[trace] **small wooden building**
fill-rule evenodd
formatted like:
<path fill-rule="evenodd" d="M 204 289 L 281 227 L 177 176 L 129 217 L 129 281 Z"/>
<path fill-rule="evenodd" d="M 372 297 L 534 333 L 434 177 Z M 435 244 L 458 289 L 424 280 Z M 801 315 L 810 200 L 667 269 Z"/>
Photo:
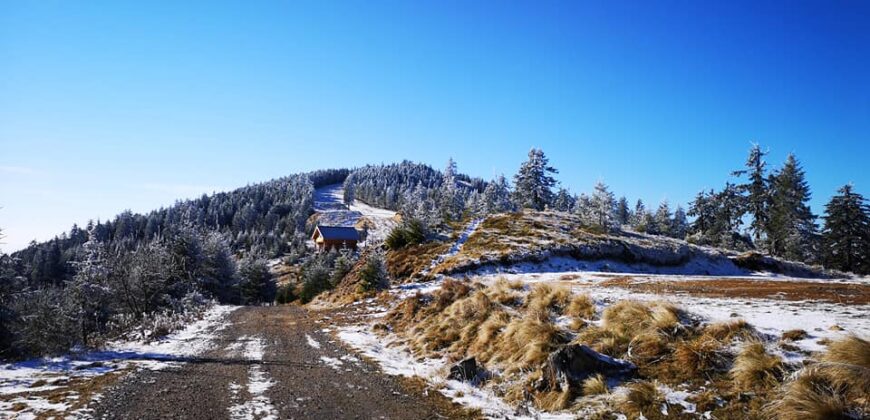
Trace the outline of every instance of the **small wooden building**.
<path fill-rule="evenodd" d="M 318 225 L 315 229 L 311 238 L 315 245 L 317 251 L 327 251 L 331 249 L 339 249 L 346 248 L 355 250 L 360 239 L 359 232 L 353 227 L 327 226 Z"/>

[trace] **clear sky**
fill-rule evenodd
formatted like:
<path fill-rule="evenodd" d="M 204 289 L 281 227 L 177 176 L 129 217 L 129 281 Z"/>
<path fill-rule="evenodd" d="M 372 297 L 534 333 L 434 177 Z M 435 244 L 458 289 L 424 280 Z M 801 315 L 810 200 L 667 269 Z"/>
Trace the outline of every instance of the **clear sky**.
<path fill-rule="evenodd" d="M 852 181 L 858 191 L 870 196 L 870 3 L 863 1 L 641 1 L 494 1 L 245 1 L 7 1 L 0 3 L 0 226 L 7 234 L 3 251 L 19 249 L 32 239 L 46 239 L 90 218 L 107 218 L 125 209 L 145 211 L 205 192 L 228 189 L 300 171 L 411 159 L 441 167 L 451 155 L 464 173 L 489 178 L 495 173 L 513 174 L 531 146 L 542 147 L 559 170 L 561 182 L 575 192 L 589 191 L 599 178 L 634 201 L 687 203 L 700 188 L 722 187 L 730 171 L 741 166 L 752 140 L 769 148 L 774 166 L 792 151 L 803 161 L 814 195 L 813 208 L 816 213 L 838 187 Z"/>

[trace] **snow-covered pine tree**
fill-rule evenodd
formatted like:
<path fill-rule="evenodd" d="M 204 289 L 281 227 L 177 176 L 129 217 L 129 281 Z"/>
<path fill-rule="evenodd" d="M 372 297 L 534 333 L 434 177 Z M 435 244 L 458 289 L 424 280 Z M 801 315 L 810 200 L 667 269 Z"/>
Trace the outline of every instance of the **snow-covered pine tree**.
<path fill-rule="evenodd" d="M 560 212 L 571 212 L 574 206 L 574 199 L 567 189 L 563 188 L 560 188 L 557 193 L 553 205 L 553 209 Z"/>
<path fill-rule="evenodd" d="M 688 226 L 687 215 L 682 206 L 678 205 L 674 213 L 671 229 L 671 236 L 678 239 L 685 239 L 688 232 Z"/>
<path fill-rule="evenodd" d="M 624 226 L 629 225 L 632 218 L 632 214 L 629 205 L 628 200 L 623 195 L 617 202 L 616 206 L 615 215 L 615 219 L 617 224 Z"/>
<path fill-rule="evenodd" d="M 672 215 L 668 200 L 663 200 L 657 209 L 654 218 L 657 234 L 667 236 L 672 236 L 672 228 L 673 224 Z"/>
<path fill-rule="evenodd" d="M 816 257 L 817 227 L 815 222 L 816 216 L 812 214 L 808 204 L 811 197 L 810 189 L 805 179 L 805 174 L 800 164 L 793 154 L 789 154 L 784 165 L 773 177 L 773 181 L 770 208 L 769 236 L 768 240 L 771 254 L 793 260 L 809 262 Z"/>
<path fill-rule="evenodd" d="M 838 190 L 838 194 L 834 196 L 826 206 L 824 218 L 825 222 L 822 234 L 823 242 L 823 259 L 824 265 L 830 268 L 862 274 L 870 273 L 870 207 L 863 196 L 853 191 L 852 185 L 847 184 Z"/>
<path fill-rule="evenodd" d="M 630 221 L 631 226 L 636 230 L 640 226 L 643 221 L 644 216 L 647 212 L 645 205 L 641 199 L 638 199 L 635 205 L 634 211 L 632 213 L 632 218 Z"/>
<path fill-rule="evenodd" d="M 443 182 L 440 191 L 440 207 L 443 218 L 448 221 L 458 220 L 461 218 L 464 207 L 464 197 L 457 185 L 457 167 L 455 161 L 450 157 L 443 173 Z"/>
<path fill-rule="evenodd" d="M 558 182 L 549 174 L 557 174 L 559 171 L 549 165 L 549 160 L 541 149 L 532 148 L 528 154 L 528 160 L 522 164 L 514 179 L 515 188 L 514 193 L 514 200 L 519 208 L 528 208 L 536 210 L 543 210 L 552 204 L 554 195 L 552 189 Z"/>
<path fill-rule="evenodd" d="M 613 227 L 614 223 L 614 210 L 616 205 L 613 193 L 609 191 L 608 186 L 600 181 L 595 184 L 593 195 L 590 199 L 590 205 L 593 219 L 595 224 L 605 229 L 609 229 Z"/>
<path fill-rule="evenodd" d="M 770 189 L 768 183 L 768 179 L 765 174 L 766 170 L 766 163 L 764 159 L 768 152 L 762 150 L 758 144 L 753 144 L 745 165 L 746 169 L 733 172 L 734 177 L 746 175 L 748 179 L 747 183 L 739 185 L 740 191 L 746 195 L 746 211 L 753 217 L 749 227 L 752 233 L 753 240 L 757 246 L 761 246 L 767 235 L 769 215 Z"/>
<path fill-rule="evenodd" d="M 106 266 L 105 259 L 105 251 L 102 243 L 96 240 L 95 229 L 91 229 L 88 233 L 88 241 L 82 244 L 80 259 L 73 263 L 76 273 L 66 286 L 66 293 L 76 311 L 72 315 L 78 325 L 78 331 L 72 332 L 78 335 L 78 341 L 87 347 L 90 336 L 102 326 L 108 316 L 108 303 L 110 291 L 107 285 L 109 271 Z"/>
<path fill-rule="evenodd" d="M 511 201 L 511 193 L 506 179 L 503 175 L 499 175 L 487 185 L 483 193 L 480 206 L 485 214 L 499 213 L 510 211 L 514 208 Z"/>

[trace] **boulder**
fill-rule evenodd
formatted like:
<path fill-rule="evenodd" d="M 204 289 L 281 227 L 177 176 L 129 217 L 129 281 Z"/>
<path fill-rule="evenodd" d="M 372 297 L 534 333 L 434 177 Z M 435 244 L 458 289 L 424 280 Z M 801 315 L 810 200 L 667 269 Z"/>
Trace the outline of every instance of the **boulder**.
<path fill-rule="evenodd" d="M 448 378 L 461 381 L 468 382 L 483 378 L 485 371 L 482 366 L 478 365 L 475 358 L 471 357 L 463 360 L 451 367 Z"/>
<path fill-rule="evenodd" d="M 577 387 L 581 385 L 584 380 L 595 375 L 600 374 L 606 377 L 615 377 L 623 379 L 633 376 L 637 370 L 636 366 L 629 362 L 612 358 L 597 352 L 585 345 L 571 344 L 554 351 L 548 358 L 540 388 L 551 389 L 560 388 L 564 389 Z"/>

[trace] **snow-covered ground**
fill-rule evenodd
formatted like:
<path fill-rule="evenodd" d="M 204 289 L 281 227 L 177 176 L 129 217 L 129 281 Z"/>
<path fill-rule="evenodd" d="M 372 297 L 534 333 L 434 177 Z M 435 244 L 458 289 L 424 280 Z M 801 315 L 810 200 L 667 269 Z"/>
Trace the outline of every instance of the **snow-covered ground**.
<path fill-rule="evenodd" d="M 362 218 L 367 230 L 366 243 L 373 243 L 382 241 L 397 223 L 396 212 L 371 206 L 356 199 L 349 207 L 344 202 L 344 192 L 342 184 L 333 184 L 315 190 L 315 209 L 319 214 L 319 223 L 324 225 L 337 226 L 356 226 Z"/>
<path fill-rule="evenodd" d="M 218 332 L 225 327 L 225 319 L 237 306 L 215 305 L 207 311 L 201 319 L 176 332 L 151 342 L 136 341 L 116 342 L 109 343 L 104 350 L 4 364 L 0 366 L 0 418 L 8 417 L 27 418 L 32 415 L 51 410 L 64 411 L 70 407 L 74 401 L 50 404 L 45 398 L 33 394 L 62 388 L 73 379 L 94 377 L 129 368 L 162 369 L 179 363 L 186 358 L 194 357 L 212 348 Z M 27 407 L 22 410 L 12 411 L 12 407 L 20 403 Z"/>

